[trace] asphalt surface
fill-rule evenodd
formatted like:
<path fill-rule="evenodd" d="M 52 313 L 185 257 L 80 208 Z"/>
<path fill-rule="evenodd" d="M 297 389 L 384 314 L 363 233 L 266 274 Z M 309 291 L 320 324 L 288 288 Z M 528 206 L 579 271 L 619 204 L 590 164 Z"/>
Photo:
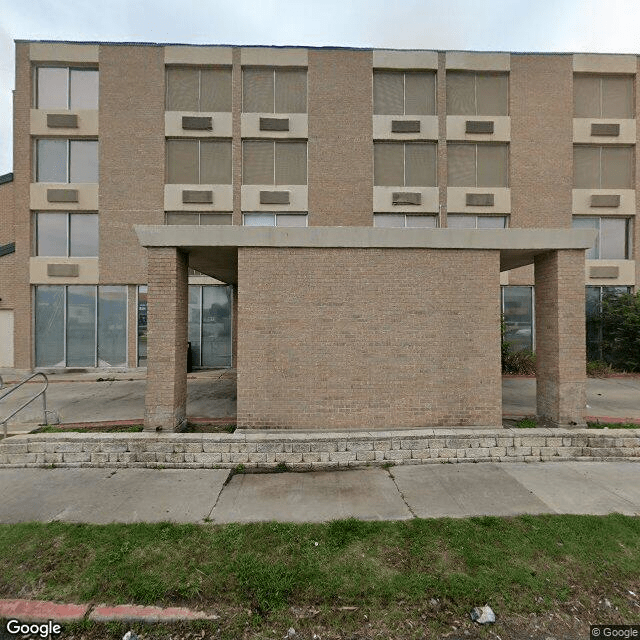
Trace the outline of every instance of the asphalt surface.
<path fill-rule="evenodd" d="M 557 513 L 599 515 L 616 512 L 628 515 L 640 515 L 640 462 L 568 462 L 498 463 L 415 465 L 357 470 L 298 473 L 236 474 L 223 470 L 87 469 L 0 469 L 0 484 L 3 488 L 0 515 L 0 523 L 64 521 L 90 523 L 166 521 L 200 523 L 219 523 L 267 521 L 296 522 L 320 522 L 352 517 L 364 520 L 403 520 L 417 517 L 424 518 Z"/>

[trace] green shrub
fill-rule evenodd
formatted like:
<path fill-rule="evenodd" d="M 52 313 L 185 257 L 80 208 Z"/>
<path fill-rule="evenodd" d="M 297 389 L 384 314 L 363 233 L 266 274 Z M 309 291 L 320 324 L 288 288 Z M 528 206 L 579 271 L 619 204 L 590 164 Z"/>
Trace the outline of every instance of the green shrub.
<path fill-rule="evenodd" d="M 603 353 L 606 361 L 614 368 L 618 370 L 633 372 L 640 372 L 640 291 L 635 294 L 624 294 L 617 296 L 610 296 L 603 298 L 602 305 L 601 321 L 603 340 Z"/>
<path fill-rule="evenodd" d="M 607 377 L 613 373 L 613 369 L 611 365 L 603 361 L 597 360 L 587 362 L 586 368 L 587 376 L 592 377 L 598 377 L 600 378 Z"/>

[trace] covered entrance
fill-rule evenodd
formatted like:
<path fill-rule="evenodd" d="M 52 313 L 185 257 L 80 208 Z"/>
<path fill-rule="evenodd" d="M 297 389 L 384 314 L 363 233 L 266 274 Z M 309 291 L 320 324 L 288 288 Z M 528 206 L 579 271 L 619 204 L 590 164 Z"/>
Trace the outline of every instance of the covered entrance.
<path fill-rule="evenodd" d="M 500 271 L 535 264 L 537 375 L 537 414 L 549 425 L 583 426 L 585 367 L 584 314 L 584 250 L 592 244 L 593 232 L 586 230 L 491 230 L 342 228 L 136 227 L 141 244 L 149 249 L 149 318 L 146 429 L 174 430 L 184 419 L 186 398 L 186 349 L 189 315 L 188 266 L 232 285 L 237 328 L 234 334 L 238 387 L 238 426 L 247 428 L 331 430 L 492 427 L 501 426 L 500 313 Z"/>

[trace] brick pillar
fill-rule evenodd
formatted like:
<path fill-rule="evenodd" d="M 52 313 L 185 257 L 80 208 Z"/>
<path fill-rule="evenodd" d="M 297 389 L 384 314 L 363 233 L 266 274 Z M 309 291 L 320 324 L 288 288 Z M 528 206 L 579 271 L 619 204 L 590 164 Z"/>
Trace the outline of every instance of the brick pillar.
<path fill-rule="evenodd" d="M 561 250 L 546 253 L 535 258 L 536 369 L 537 373 L 537 418 L 549 426 L 585 426 L 584 415 L 586 402 L 585 381 L 586 381 L 584 252 L 580 250 Z"/>
<path fill-rule="evenodd" d="M 174 247 L 148 248 L 148 338 L 147 383 L 145 405 L 145 430 L 152 431 L 158 430 L 175 431 L 183 424 L 186 414 L 186 387 L 188 297 L 187 276 L 188 256 Z"/>

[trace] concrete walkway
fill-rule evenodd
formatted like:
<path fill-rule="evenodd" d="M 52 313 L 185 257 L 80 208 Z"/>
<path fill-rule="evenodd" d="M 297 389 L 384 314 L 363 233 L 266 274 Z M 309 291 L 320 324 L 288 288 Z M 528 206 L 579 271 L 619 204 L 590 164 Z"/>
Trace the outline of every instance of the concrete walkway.
<path fill-rule="evenodd" d="M 319 522 L 351 517 L 367 520 L 401 520 L 416 517 L 426 518 L 555 513 L 588 514 L 622 513 L 628 515 L 640 515 L 640 462 L 547 462 L 543 463 L 498 463 L 418 465 L 346 471 L 272 474 L 239 474 L 229 478 L 229 470 L 76 469 L 22 469 L 0 470 L 0 484 L 3 488 L 3 498 L 0 504 L 0 523 L 55 520 L 92 523 L 158 521 L 217 523 L 264 521 Z"/>
<path fill-rule="evenodd" d="M 142 421 L 144 416 L 145 369 L 124 373 L 67 373 L 51 374 L 47 395 L 49 408 L 57 411 L 62 423 L 73 423 L 130 420 Z M 188 376 L 187 415 L 191 418 L 201 417 L 211 419 L 235 418 L 236 412 L 236 391 L 235 372 L 231 370 L 199 371 Z M 587 416 L 604 421 L 608 418 L 640 420 L 640 377 L 596 379 L 592 378 L 587 380 Z M 535 378 L 510 377 L 503 377 L 503 413 L 505 417 L 534 415 L 536 411 Z M 42 403 L 38 400 L 13 423 L 13 431 L 22 431 L 21 423 L 42 423 Z M 20 398 L 40 387 L 37 383 L 30 383 L 19 390 L 7 406 L 0 406 L 0 414 L 4 414 L 9 407 L 18 405 Z M 5 385 L 12 379 L 4 375 Z"/>

